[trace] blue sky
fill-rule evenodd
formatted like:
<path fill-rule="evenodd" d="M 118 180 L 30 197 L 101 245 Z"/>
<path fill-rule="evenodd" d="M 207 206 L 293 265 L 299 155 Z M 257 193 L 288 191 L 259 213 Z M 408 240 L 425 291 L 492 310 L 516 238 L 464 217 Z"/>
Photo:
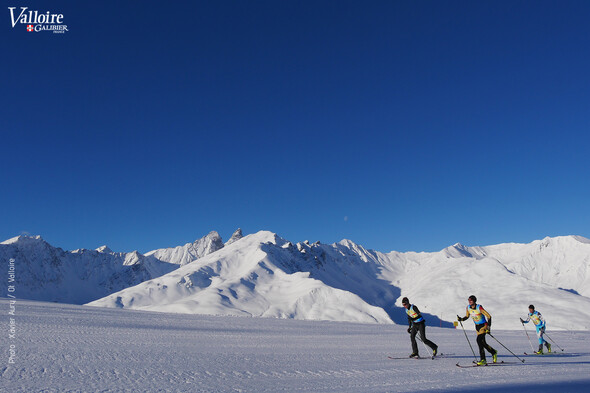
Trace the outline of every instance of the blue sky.
<path fill-rule="evenodd" d="M 115 251 L 148 250 L 185 244 L 216 230 L 226 239 L 240 226 L 246 234 L 268 229 L 291 241 L 318 240 L 328 243 L 347 238 L 378 251 L 435 251 L 457 242 L 469 245 L 527 242 L 547 236 L 574 234 L 590 237 L 590 153 L 590 3 L 581 1 L 422 2 L 271 1 L 171 2 L 14 2 L 7 5 L 63 13 L 67 34 L 27 33 L 23 24 L 12 28 L 6 6 L 1 27 L 2 70 L 0 169 L 0 238 L 4 240 L 22 233 L 38 234 L 63 249 L 94 248 L 107 243 Z"/>

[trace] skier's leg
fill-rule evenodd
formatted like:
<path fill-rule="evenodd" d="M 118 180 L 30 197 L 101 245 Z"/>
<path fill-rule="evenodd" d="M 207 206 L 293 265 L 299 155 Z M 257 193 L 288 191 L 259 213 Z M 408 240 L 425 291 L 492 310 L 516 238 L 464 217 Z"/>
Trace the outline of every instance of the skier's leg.
<path fill-rule="evenodd" d="M 477 341 L 476 339 L 479 348 L 480 358 L 483 360 L 487 359 L 486 358 L 484 349 L 485 343 L 485 334 L 478 334 L 477 339 Z"/>
<path fill-rule="evenodd" d="M 544 339 L 544 337 L 543 338 L 545 345 L 546 346 L 549 353 L 551 352 L 551 345 L 548 341 Z M 543 331 L 543 336 L 544 336 L 546 327 L 545 325 L 542 329 Z"/>
<path fill-rule="evenodd" d="M 485 338 L 485 334 L 482 334 L 483 338 L 483 343 L 485 348 L 489 353 L 493 355 L 497 353 L 497 351 L 492 347 L 488 344 Z"/>
<path fill-rule="evenodd" d="M 420 329 L 420 336 L 423 342 L 429 347 L 433 350 L 435 350 L 437 347 L 438 346 L 431 341 L 426 338 L 425 329 L 426 326 L 425 323 L 421 323 Z"/>
<path fill-rule="evenodd" d="M 413 324 L 411 328 L 411 336 L 410 334 L 412 349 L 412 354 L 418 354 L 418 347 L 415 336 L 416 336 L 417 332 L 416 324 Z"/>

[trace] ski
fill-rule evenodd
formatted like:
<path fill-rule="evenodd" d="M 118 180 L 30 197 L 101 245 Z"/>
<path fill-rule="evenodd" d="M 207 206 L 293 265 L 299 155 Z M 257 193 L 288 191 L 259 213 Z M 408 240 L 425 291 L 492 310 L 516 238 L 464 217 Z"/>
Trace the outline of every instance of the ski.
<path fill-rule="evenodd" d="M 485 365 L 472 364 L 470 365 L 462 365 L 458 363 L 456 365 L 457 367 L 462 368 L 484 367 L 491 366 L 497 366 L 513 364 L 518 364 L 514 362 L 509 362 L 499 361 L 501 362 L 493 363 L 488 363 Z"/>
<path fill-rule="evenodd" d="M 535 353 L 530 353 L 524 352 L 524 355 L 529 356 L 543 356 L 552 355 L 554 356 L 563 355 L 563 353 L 556 352 L 544 353 L 539 353 L 541 354 Z"/>
<path fill-rule="evenodd" d="M 422 356 L 415 358 L 417 357 L 399 357 L 387 356 L 387 358 L 393 360 L 412 359 L 429 359 L 434 360 L 434 359 L 439 357 L 444 358 L 445 356 L 449 356 L 454 354 L 446 354 L 440 353 L 434 356 L 420 357 Z"/>

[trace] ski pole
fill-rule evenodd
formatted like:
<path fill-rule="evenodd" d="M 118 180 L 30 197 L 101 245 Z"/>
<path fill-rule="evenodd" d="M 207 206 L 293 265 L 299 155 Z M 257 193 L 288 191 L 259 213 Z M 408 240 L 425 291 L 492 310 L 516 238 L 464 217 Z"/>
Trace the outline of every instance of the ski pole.
<path fill-rule="evenodd" d="M 531 348 L 533 352 L 535 351 L 533 347 L 532 342 L 529 335 L 528 336 L 528 331 L 527 331 L 525 326 L 521 318 L 521 323 L 524 329 L 530 344 Z"/>
<path fill-rule="evenodd" d="M 507 350 L 514 356 L 522 362 L 524 363 L 525 361 L 526 360 L 522 359 L 515 354 L 511 351 L 503 344 L 490 333 L 486 333 L 491 337 L 495 339 L 493 340 L 495 340 Z"/>
<path fill-rule="evenodd" d="M 424 342 L 420 337 L 416 336 L 417 339 L 418 337 L 418 339 L 423 345 L 423 346 L 427 353 L 432 351 L 430 350 L 429 349 Z"/>
<path fill-rule="evenodd" d="M 461 320 L 459 320 L 460 323 L 463 331 L 468 342 L 473 354 L 475 360 L 477 361 L 477 357 L 476 356 L 472 346 L 468 338 L 464 328 Z"/>
<path fill-rule="evenodd" d="M 548 333 L 544 333 L 544 335 L 548 337 L 551 341 L 554 344 L 560 349 L 561 349 L 562 352 L 565 350 L 559 346 L 549 335 L 546 334 Z"/>

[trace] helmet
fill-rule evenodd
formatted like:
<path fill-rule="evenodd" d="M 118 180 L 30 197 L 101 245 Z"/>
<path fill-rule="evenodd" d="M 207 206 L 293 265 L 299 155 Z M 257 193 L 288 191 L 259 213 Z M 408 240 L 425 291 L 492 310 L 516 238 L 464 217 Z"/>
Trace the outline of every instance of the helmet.
<path fill-rule="evenodd" d="M 472 302 L 477 302 L 477 300 L 476 296 L 472 295 L 467 299 L 474 301 Z"/>
<path fill-rule="evenodd" d="M 535 310 L 533 309 L 535 309 L 534 305 L 530 304 L 532 305 L 529 305 L 529 309 Z"/>
<path fill-rule="evenodd" d="M 405 296 L 402 300 L 402 304 L 409 304 L 409 299 L 406 297 Z"/>

